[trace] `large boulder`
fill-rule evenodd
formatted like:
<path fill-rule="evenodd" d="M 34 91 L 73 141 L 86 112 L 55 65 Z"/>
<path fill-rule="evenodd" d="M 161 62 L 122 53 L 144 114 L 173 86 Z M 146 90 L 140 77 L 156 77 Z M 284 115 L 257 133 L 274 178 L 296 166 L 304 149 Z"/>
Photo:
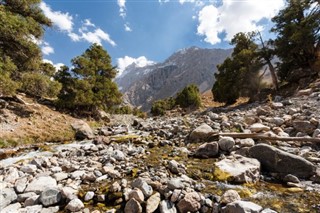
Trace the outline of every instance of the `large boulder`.
<path fill-rule="evenodd" d="M 263 208 L 260 206 L 254 203 L 247 201 L 237 201 L 230 203 L 223 208 L 221 212 L 224 213 L 260 213 Z"/>
<path fill-rule="evenodd" d="M 293 122 L 293 127 L 298 131 L 303 133 L 312 134 L 317 127 L 315 127 L 317 126 L 308 121 L 304 121 L 296 120 L 294 121 Z"/>
<path fill-rule="evenodd" d="M 81 120 L 76 122 L 75 122 L 71 125 L 74 130 L 75 130 L 76 134 L 76 139 L 81 140 L 87 139 L 91 139 L 94 138 L 94 134 L 93 131 L 89 125 L 85 122 Z"/>
<path fill-rule="evenodd" d="M 53 178 L 49 176 L 41 176 L 36 178 L 32 181 L 32 182 L 28 184 L 27 188 L 25 189 L 25 193 L 30 192 L 34 192 L 38 194 L 39 194 L 45 190 L 49 188 L 57 188 L 57 181 Z"/>
<path fill-rule="evenodd" d="M 262 169 L 269 172 L 278 173 L 284 176 L 288 174 L 294 175 L 300 178 L 308 178 L 312 176 L 315 172 L 316 167 L 312 163 L 301 157 L 293 154 L 288 153 L 269 145 L 265 144 L 259 144 L 254 146 L 249 149 L 249 153 L 251 157 L 258 159 L 262 166 Z"/>
<path fill-rule="evenodd" d="M 231 155 L 224 159 L 216 163 L 215 162 L 214 176 L 219 180 L 224 181 L 228 181 L 238 183 L 250 183 L 255 182 L 259 180 L 260 172 L 260 164 L 258 160 L 251 158 L 244 157 L 240 155 Z"/>
<path fill-rule="evenodd" d="M 183 199 L 181 199 L 177 205 L 178 208 L 180 212 L 194 212 L 198 211 L 201 207 L 200 200 L 201 202 L 201 198 L 200 195 L 196 192 L 189 192 L 191 193 L 187 193 Z"/>
<path fill-rule="evenodd" d="M 195 152 L 195 156 L 201 158 L 209 158 L 217 156 L 219 152 L 219 146 L 217 142 L 209 142 L 211 143 L 206 143 L 199 146 L 197 150 Z"/>
<path fill-rule="evenodd" d="M 204 141 L 208 139 L 215 131 L 208 125 L 204 123 L 202 124 L 191 132 L 190 135 L 190 140 L 193 141 L 197 142 L 200 141 Z"/>
<path fill-rule="evenodd" d="M 0 190 L 0 209 L 2 209 L 9 205 L 9 204 L 17 199 L 17 196 L 13 188 L 5 188 Z"/>

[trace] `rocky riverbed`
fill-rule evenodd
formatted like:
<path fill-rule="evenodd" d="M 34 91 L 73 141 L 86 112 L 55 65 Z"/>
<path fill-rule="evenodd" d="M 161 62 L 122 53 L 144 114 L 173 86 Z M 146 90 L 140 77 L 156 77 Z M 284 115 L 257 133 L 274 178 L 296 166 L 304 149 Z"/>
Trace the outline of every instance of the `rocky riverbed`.
<path fill-rule="evenodd" d="M 7 158 L 13 149 L 1 149 L 0 156 L 4 159 L 0 160 L 0 213 L 11 212 L 121 212 L 131 213 L 146 212 L 150 213 L 155 212 L 169 213 L 180 212 L 222 213 L 253 212 L 269 213 L 278 212 L 320 212 L 320 206 L 320 98 L 320 84 L 319 80 L 308 89 L 297 92 L 296 96 L 288 98 L 274 97 L 272 101 L 263 104 L 255 103 L 236 108 L 219 108 L 191 114 L 141 119 L 130 117 L 100 128 L 93 130 L 84 122 L 78 122 L 73 125 L 79 141 L 67 144 L 46 144 L 46 151 L 25 150 L 17 156 Z"/>

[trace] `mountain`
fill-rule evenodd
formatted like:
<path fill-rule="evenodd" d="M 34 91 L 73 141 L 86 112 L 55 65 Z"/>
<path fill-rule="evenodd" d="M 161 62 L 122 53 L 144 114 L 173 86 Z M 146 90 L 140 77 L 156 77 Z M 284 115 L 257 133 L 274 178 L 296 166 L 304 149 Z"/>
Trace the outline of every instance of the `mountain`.
<path fill-rule="evenodd" d="M 224 61 L 232 53 L 232 49 L 204 49 L 196 47 L 190 47 L 177 51 L 162 63 L 157 63 L 143 67 L 139 67 L 134 64 L 132 64 L 126 68 L 121 76 L 116 79 L 120 89 L 124 95 L 124 99 L 131 104 L 142 108 L 142 110 L 149 110 L 153 101 L 173 96 L 180 91 L 186 86 L 192 83 L 197 84 L 201 92 L 211 89 L 214 82 L 214 74 L 217 70 L 216 66 Z"/>

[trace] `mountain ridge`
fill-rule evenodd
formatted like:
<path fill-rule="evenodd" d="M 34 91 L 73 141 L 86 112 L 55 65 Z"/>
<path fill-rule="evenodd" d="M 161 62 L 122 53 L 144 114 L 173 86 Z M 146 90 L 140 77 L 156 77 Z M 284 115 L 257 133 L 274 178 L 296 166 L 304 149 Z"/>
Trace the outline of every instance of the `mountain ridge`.
<path fill-rule="evenodd" d="M 232 53 L 232 49 L 204 49 L 193 46 L 193 47 L 181 49 L 177 51 L 167 58 L 164 62 L 158 63 L 143 67 L 137 67 L 133 64 L 127 67 L 121 76 L 116 79 L 120 89 L 124 96 L 125 101 L 146 111 L 150 109 L 152 102 L 159 99 L 167 98 L 173 96 L 180 91 L 186 86 L 193 83 L 199 87 L 200 93 L 211 89 L 214 82 L 214 74 L 217 70 L 216 66 L 224 61 Z"/>

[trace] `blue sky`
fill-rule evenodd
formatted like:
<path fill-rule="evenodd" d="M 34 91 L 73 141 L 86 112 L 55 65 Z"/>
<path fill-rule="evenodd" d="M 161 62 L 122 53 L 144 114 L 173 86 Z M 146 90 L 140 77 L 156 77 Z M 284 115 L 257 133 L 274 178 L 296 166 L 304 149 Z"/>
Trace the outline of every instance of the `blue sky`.
<path fill-rule="evenodd" d="M 69 66 L 72 58 L 81 54 L 94 42 L 99 43 L 106 49 L 112 58 L 113 64 L 118 66 L 120 71 L 132 63 L 144 66 L 153 62 L 161 62 L 177 50 L 192 46 L 207 48 L 229 48 L 228 43 L 234 34 L 241 31 L 245 32 L 255 30 L 261 30 L 265 38 L 271 37 L 268 31 L 272 25 L 270 20 L 284 5 L 284 0 L 221 0 L 217 1 L 187 0 L 60 0 L 44 0 L 40 6 L 43 11 L 53 22 L 53 27 L 46 30 L 43 40 L 39 41 L 45 60 L 56 64 L 65 64 Z"/>

